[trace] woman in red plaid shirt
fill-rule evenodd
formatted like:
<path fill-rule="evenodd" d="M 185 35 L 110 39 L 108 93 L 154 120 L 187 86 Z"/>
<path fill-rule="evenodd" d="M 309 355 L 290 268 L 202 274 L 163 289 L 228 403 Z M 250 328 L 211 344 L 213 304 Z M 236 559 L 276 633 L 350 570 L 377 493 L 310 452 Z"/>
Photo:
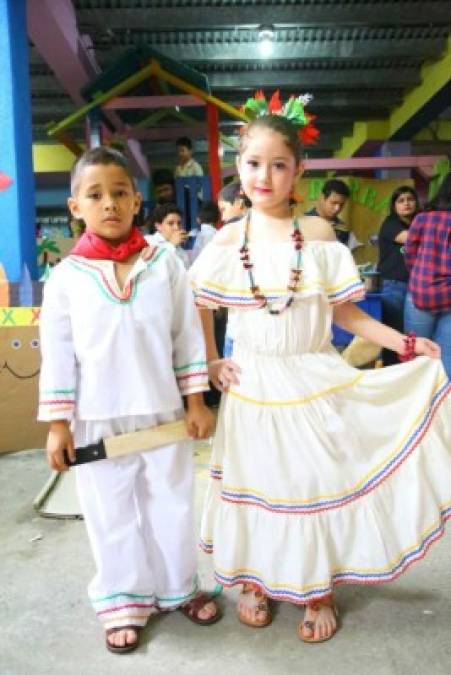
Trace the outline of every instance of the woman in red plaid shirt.
<path fill-rule="evenodd" d="M 419 336 L 430 338 L 439 344 L 445 369 L 451 379 L 451 171 L 445 178 L 436 196 L 414 220 L 410 227 L 405 248 L 405 261 L 410 273 L 405 309 L 405 331 L 413 331 Z"/>

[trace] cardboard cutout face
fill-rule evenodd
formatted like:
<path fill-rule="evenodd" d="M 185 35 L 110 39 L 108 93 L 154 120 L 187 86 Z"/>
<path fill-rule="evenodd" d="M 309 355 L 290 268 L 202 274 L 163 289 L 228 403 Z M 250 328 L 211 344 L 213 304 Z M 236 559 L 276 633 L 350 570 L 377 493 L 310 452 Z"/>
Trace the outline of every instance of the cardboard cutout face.
<path fill-rule="evenodd" d="M 0 328 L 0 452 L 45 447 L 46 425 L 36 423 L 38 399 L 38 377 L 40 370 L 39 330 L 37 326 L 13 326 Z"/>

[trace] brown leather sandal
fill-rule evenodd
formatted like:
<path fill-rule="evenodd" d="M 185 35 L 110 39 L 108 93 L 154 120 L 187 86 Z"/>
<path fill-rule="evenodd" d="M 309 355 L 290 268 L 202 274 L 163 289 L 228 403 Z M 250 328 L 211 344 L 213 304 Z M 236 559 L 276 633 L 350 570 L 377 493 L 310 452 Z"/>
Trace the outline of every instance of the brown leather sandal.
<path fill-rule="evenodd" d="M 307 643 L 321 643 L 330 640 L 336 633 L 338 629 L 338 624 L 334 631 L 328 636 L 316 639 L 313 637 L 306 637 L 304 633 L 304 628 L 312 632 L 314 636 L 316 620 L 307 620 L 309 621 L 302 620 L 298 627 L 298 637 L 303 641 Z M 308 607 L 319 615 L 319 613 L 323 607 L 327 607 L 331 608 L 337 620 L 338 617 L 338 609 L 331 595 L 330 597 L 308 603 L 307 604 Z"/>
<path fill-rule="evenodd" d="M 197 624 L 202 626 L 211 625 L 217 622 L 222 616 L 222 614 L 215 603 L 216 613 L 208 619 L 203 619 L 199 617 L 199 612 L 209 603 L 214 601 L 210 596 L 201 593 L 197 596 L 179 608 L 179 609 L 188 619 Z"/>
<path fill-rule="evenodd" d="M 252 584 L 243 584 L 243 589 L 238 600 L 237 613 L 240 622 L 249 626 L 258 628 L 267 626 L 272 622 L 272 618 L 268 598 L 261 590 L 259 586 Z M 249 620 L 246 614 L 240 610 L 239 604 L 240 600 L 249 608 L 253 609 L 254 615 L 254 620 Z M 258 612 L 265 612 L 267 617 L 263 620 L 259 620 L 255 618 Z"/>
<path fill-rule="evenodd" d="M 129 653 L 133 651 L 139 646 L 140 636 L 141 627 L 134 625 L 129 625 L 112 628 L 106 630 L 106 648 L 111 652 L 117 654 L 122 654 Z M 108 639 L 108 636 L 114 633 L 122 631 L 123 630 L 133 630 L 136 634 L 136 640 L 133 641 L 122 646 L 116 646 L 110 643 Z"/>

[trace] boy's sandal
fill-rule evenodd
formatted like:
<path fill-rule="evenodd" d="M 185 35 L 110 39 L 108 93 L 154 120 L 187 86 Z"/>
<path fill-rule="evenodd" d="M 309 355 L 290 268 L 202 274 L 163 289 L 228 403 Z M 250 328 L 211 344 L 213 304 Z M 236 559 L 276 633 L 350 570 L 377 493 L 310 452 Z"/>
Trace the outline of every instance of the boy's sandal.
<path fill-rule="evenodd" d="M 111 652 L 117 654 L 122 654 L 129 653 L 135 650 L 139 645 L 141 627 L 134 625 L 128 625 L 112 628 L 106 630 L 106 648 Z M 136 639 L 122 646 L 118 646 L 111 644 L 107 637 L 110 635 L 121 631 L 123 630 L 133 630 L 136 634 Z"/>
<path fill-rule="evenodd" d="M 240 622 L 249 626 L 258 628 L 268 626 L 272 620 L 268 597 L 262 592 L 258 586 L 251 584 L 244 584 L 238 600 L 237 613 Z M 253 619 L 249 619 L 247 613 L 240 611 L 240 602 L 248 609 L 252 609 L 254 617 Z M 256 618 L 257 614 L 265 612 L 266 618 L 260 620 Z"/>
<path fill-rule="evenodd" d="M 330 640 L 336 633 L 338 629 L 338 624 L 329 636 L 314 639 L 316 620 L 310 620 L 306 621 L 304 620 L 300 622 L 298 629 L 298 637 L 303 641 L 307 643 L 321 643 Z M 309 603 L 307 605 L 310 609 L 319 614 L 322 607 L 330 607 L 335 615 L 336 619 L 338 619 L 338 609 L 332 598 L 332 597 Z M 312 637 L 305 636 L 304 629 L 306 629 L 312 632 Z"/>
<path fill-rule="evenodd" d="M 204 619 L 199 616 L 200 611 L 205 608 L 206 605 L 213 602 L 212 598 L 206 594 L 200 594 L 179 608 L 179 609 L 188 619 L 197 624 L 202 626 L 211 625 L 217 622 L 222 616 L 215 602 L 216 612 L 213 616 Z"/>

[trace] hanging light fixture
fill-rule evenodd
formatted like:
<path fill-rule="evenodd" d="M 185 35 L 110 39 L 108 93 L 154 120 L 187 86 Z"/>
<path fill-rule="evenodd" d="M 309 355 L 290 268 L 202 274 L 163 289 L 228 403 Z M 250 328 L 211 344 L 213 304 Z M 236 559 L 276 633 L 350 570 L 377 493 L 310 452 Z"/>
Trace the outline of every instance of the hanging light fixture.
<path fill-rule="evenodd" d="M 258 30 L 259 49 L 260 55 L 264 58 L 269 58 L 273 52 L 275 36 L 275 31 L 273 25 L 261 25 Z"/>

